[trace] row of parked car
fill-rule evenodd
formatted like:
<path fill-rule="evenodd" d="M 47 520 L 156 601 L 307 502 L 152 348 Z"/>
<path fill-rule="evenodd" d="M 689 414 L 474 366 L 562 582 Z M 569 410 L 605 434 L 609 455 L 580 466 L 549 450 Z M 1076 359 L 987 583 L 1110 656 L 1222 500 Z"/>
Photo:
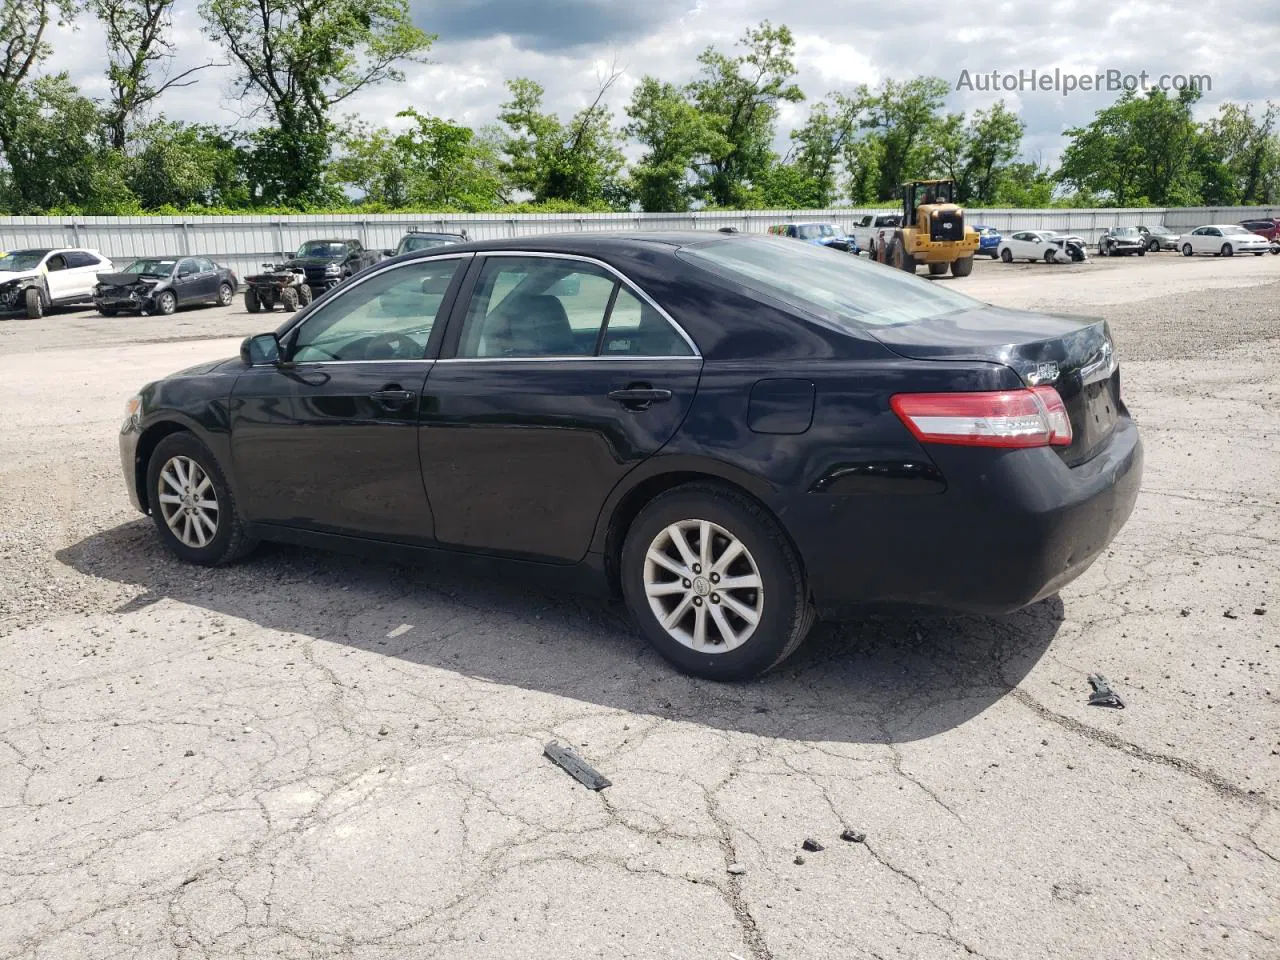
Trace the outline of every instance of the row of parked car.
<path fill-rule="evenodd" d="M 110 259 L 94 249 L 63 247 L 14 250 L 0 254 L 0 314 L 24 313 L 31 318 L 41 317 L 50 307 L 92 303 L 104 317 L 126 312 L 167 315 L 184 306 L 204 304 L 230 305 L 242 281 L 232 270 L 204 256 L 136 258 L 120 271 Z M 321 239 L 304 242 L 293 256 L 278 264 L 264 264 L 265 272 L 244 278 L 246 306 L 252 313 L 279 305 L 294 310 L 354 273 L 386 257 L 467 239 L 465 233 L 447 233 L 411 230 L 394 250 L 368 250 L 356 239 Z"/>
<path fill-rule="evenodd" d="M 1215 224 L 1199 227 L 1185 234 L 1177 234 L 1162 225 L 1141 225 L 1110 228 L 1097 242 L 1096 249 L 1099 256 L 1145 256 L 1148 252 L 1175 251 L 1187 256 L 1199 254 L 1228 256 L 1250 253 L 1260 256 L 1268 252 L 1280 255 L 1280 219 L 1254 219 L 1235 224 Z M 1085 260 L 1088 243 L 1079 235 L 1049 230 L 1026 230 L 1004 235 L 992 226 L 974 225 L 980 239 L 977 254 L 1010 263 L 1019 260 L 1054 262 Z M 901 225 L 901 215 L 863 216 L 847 233 L 834 223 L 818 222 L 772 225 L 767 232 L 855 253 L 865 252 L 875 259 L 877 238 L 887 235 Z"/>

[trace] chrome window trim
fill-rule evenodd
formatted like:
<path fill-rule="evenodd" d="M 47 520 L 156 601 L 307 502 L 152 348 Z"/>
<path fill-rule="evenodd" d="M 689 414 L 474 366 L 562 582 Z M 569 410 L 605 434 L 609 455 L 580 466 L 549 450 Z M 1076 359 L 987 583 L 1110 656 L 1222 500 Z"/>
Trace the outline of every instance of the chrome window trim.
<path fill-rule="evenodd" d="M 435 363 L 526 363 L 579 361 L 588 362 L 603 361 L 610 362 L 633 361 L 703 361 L 701 356 L 682 355 L 678 356 L 662 355 L 651 356 L 647 355 L 607 356 L 572 354 L 574 355 L 563 355 L 522 357 L 454 357 L 437 359 Z"/>
<path fill-rule="evenodd" d="M 442 358 L 440 362 L 490 360 L 510 361 L 525 360 L 604 359 L 701 359 L 702 355 L 696 344 L 679 323 L 651 297 L 622 272 L 605 262 L 586 255 L 545 251 L 502 250 L 482 251 L 478 254 L 485 257 L 519 257 L 567 260 L 588 263 L 603 269 L 612 275 L 631 292 L 658 312 L 672 327 L 693 352 L 692 356 L 632 357 L 618 357 L 610 358 L 594 355 L 568 355 L 532 358 L 505 357 L 458 357 Z"/>

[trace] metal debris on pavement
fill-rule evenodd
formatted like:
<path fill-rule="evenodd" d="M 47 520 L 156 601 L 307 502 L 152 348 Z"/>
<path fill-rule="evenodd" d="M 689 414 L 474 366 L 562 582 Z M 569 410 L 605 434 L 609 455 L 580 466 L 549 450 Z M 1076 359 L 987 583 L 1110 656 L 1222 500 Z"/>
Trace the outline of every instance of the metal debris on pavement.
<path fill-rule="evenodd" d="M 867 836 L 864 832 L 851 829 L 846 829 L 840 834 L 840 839 L 847 842 L 860 843 L 865 842 Z"/>
<path fill-rule="evenodd" d="M 553 741 L 544 745 L 544 754 L 559 766 L 590 789 L 598 791 L 612 785 L 610 781 L 586 763 L 570 748 L 562 746 Z"/>
<path fill-rule="evenodd" d="M 809 852 L 816 852 L 824 850 L 824 846 L 814 839 L 806 838 L 802 844 L 802 849 Z"/>
<path fill-rule="evenodd" d="M 1106 677 L 1100 674 L 1089 674 L 1088 681 L 1093 689 L 1087 705 L 1109 707 L 1120 709 L 1125 709 L 1125 702 L 1119 695 L 1112 690 Z"/>

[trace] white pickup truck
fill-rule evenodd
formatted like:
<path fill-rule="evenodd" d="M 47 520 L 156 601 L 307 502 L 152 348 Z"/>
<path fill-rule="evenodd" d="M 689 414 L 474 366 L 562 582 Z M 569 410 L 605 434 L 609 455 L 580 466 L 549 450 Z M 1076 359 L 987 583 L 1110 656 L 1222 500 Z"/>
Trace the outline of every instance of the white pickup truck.
<path fill-rule="evenodd" d="M 879 241 L 881 232 L 886 230 L 890 233 L 901 225 L 901 214 L 885 214 L 883 215 L 865 215 L 856 220 L 850 232 L 856 238 L 859 248 L 874 259 L 876 254 L 876 245 Z"/>

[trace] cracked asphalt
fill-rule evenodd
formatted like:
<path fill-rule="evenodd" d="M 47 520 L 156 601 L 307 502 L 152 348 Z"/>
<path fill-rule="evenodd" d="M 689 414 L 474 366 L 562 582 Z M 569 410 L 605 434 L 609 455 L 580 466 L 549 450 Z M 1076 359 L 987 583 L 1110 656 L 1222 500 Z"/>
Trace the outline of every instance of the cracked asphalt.
<path fill-rule="evenodd" d="M 955 286 L 1002 305 L 1105 315 L 1118 341 L 1126 399 L 1144 428 L 1148 464 L 1136 513 L 1104 557 L 1059 596 L 1009 618 L 874 621 L 822 626 L 780 671 L 752 684 L 715 685 L 678 676 L 644 646 L 620 607 L 451 571 L 269 546 L 232 569 L 200 570 L 174 562 L 126 500 L 114 439 L 126 397 L 149 378 L 236 350 L 236 337 L 273 325 L 234 308 L 128 320 L 76 312 L 0 324 L 0 958 L 740 958 L 1280 958 L 1280 374 L 1280 257 L 1219 260 L 1166 255 L 1074 267 L 982 265 Z M 549 739 L 570 744 L 614 783 L 596 794 L 541 756 Z M 1103 672 L 1129 703 L 1124 711 L 1086 706 L 1088 673 Z M 807 837 L 825 847 L 795 862 Z"/>

